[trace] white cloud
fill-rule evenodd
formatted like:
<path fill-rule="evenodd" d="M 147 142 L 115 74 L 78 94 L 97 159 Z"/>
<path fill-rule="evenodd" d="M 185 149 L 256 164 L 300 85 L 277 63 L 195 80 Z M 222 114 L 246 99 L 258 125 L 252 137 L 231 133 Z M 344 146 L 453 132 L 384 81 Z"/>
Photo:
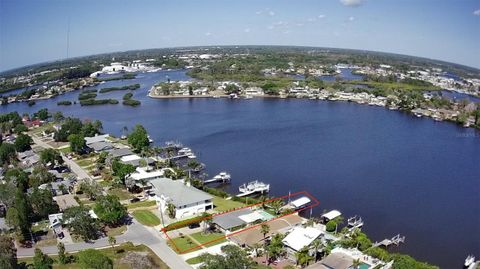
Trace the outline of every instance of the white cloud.
<path fill-rule="evenodd" d="M 269 16 L 275 16 L 275 12 L 274 11 L 270 11 L 268 12 Z"/>
<path fill-rule="evenodd" d="M 245 28 L 244 31 L 246 33 L 248 33 L 252 30 L 249 28 Z"/>
<path fill-rule="evenodd" d="M 308 22 L 314 22 L 318 19 L 314 18 L 310 18 L 309 17 Z"/>
<path fill-rule="evenodd" d="M 205 36 L 212 36 L 212 33 L 211 32 L 207 32 L 206 31 Z"/>
<path fill-rule="evenodd" d="M 478 9 L 474 11 L 473 14 L 473 15 L 478 16 L 480 16 L 480 9 Z"/>
<path fill-rule="evenodd" d="M 356 7 L 361 5 L 363 1 L 364 0 L 340 0 L 341 3 L 345 6 Z"/>
<path fill-rule="evenodd" d="M 322 19 L 326 17 L 324 14 L 319 15 L 318 16 L 317 15 L 318 19 Z"/>
<path fill-rule="evenodd" d="M 351 22 L 355 20 L 355 17 L 351 16 L 348 18 L 349 19 L 347 20 Z"/>
<path fill-rule="evenodd" d="M 304 25 L 304 23 L 296 23 L 295 25 L 299 27 L 305 26 Z"/>

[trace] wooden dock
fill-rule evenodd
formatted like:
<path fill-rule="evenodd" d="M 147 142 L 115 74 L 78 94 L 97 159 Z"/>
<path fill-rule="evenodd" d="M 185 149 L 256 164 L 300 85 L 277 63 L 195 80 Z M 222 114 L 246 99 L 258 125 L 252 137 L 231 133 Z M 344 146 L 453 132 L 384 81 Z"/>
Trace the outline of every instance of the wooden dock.
<path fill-rule="evenodd" d="M 397 234 L 397 235 L 390 239 L 385 239 L 379 242 L 375 242 L 372 247 L 376 247 L 380 246 L 389 247 L 389 246 L 394 245 L 398 246 L 400 243 L 404 243 L 405 239 L 405 236 L 400 236 L 400 234 Z"/>

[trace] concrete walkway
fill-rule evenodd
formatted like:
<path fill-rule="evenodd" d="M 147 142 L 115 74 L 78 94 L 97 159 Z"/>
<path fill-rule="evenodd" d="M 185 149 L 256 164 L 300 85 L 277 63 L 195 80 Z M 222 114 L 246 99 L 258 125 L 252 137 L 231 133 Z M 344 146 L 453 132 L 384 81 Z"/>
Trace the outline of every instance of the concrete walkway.
<path fill-rule="evenodd" d="M 161 237 L 159 232 L 152 228 L 146 227 L 142 225 L 135 220 L 132 220 L 132 224 L 128 226 L 127 231 L 123 234 L 116 237 L 117 244 L 131 242 L 137 245 L 142 244 L 147 246 L 163 261 L 172 269 L 190 269 L 191 267 L 166 244 L 166 239 Z M 66 251 L 71 253 L 90 248 L 101 248 L 110 247 L 107 236 L 89 243 L 84 242 L 68 244 L 65 244 Z M 26 257 L 30 257 L 34 256 L 34 248 L 17 248 L 17 255 L 19 258 Z M 56 246 L 40 247 L 43 253 L 51 255 L 55 255 L 59 252 Z"/>

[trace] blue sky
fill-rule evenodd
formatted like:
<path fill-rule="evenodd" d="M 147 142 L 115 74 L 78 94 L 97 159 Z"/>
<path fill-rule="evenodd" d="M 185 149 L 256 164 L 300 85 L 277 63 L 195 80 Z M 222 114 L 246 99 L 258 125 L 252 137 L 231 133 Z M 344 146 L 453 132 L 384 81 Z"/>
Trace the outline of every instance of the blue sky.
<path fill-rule="evenodd" d="M 100 1 L 40 0 L 25 1 L 21 0 L 0 0 L 0 71 L 35 63 L 65 58 L 67 54 L 66 44 L 67 26 L 70 19 L 70 43 L 69 56 L 81 56 L 107 52 L 139 49 L 197 45 L 299 45 L 361 49 L 399 53 L 444 60 L 480 68 L 480 0 L 280 0 L 243 0 L 233 1 L 193 0 L 149 1 L 104 0 Z"/>

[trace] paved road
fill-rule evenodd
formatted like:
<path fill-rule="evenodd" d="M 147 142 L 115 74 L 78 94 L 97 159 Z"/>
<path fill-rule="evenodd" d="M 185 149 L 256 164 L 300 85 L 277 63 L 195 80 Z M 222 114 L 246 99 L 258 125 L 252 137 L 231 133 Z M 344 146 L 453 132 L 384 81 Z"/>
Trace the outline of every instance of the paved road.
<path fill-rule="evenodd" d="M 118 244 L 129 242 L 136 244 L 142 244 L 147 246 L 162 260 L 172 269 L 191 269 L 191 267 L 166 244 L 166 239 L 161 237 L 159 232 L 158 232 L 153 228 L 146 227 L 133 220 L 132 224 L 128 226 L 127 232 L 116 237 L 117 243 Z M 81 242 L 79 243 L 65 244 L 66 251 L 71 253 L 80 251 L 89 248 L 102 248 L 109 247 L 108 238 L 102 238 L 89 243 Z M 30 257 L 34 255 L 34 248 L 17 248 L 17 255 L 19 258 L 24 257 Z M 39 248 L 46 254 L 57 254 L 58 250 L 56 246 L 48 246 Z"/>
<path fill-rule="evenodd" d="M 82 168 L 76 163 L 72 160 L 68 159 L 62 152 L 62 158 L 67 166 L 71 169 L 72 172 L 76 174 L 78 179 L 91 179 L 90 175 Z M 32 136 L 34 143 L 44 148 L 53 148 L 53 147 L 39 138 L 35 136 Z"/>

